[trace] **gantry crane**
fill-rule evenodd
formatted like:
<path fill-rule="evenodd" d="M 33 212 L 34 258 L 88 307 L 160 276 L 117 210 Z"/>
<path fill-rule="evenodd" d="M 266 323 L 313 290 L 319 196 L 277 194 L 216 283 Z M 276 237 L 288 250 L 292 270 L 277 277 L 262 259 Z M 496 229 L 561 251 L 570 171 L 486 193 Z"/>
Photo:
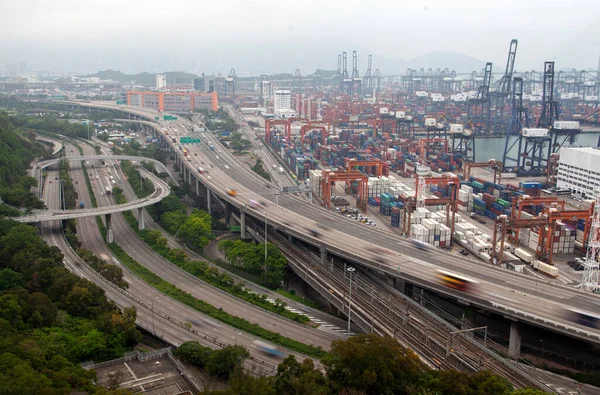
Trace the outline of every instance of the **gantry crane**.
<path fill-rule="evenodd" d="M 284 125 L 284 130 L 287 142 L 291 140 L 291 124 L 289 120 L 279 120 L 267 119 L 265 125 L 265 132 L 266 144 L 270 145 L 271 129 L 272 126 L 279 125 Z"/>
<path fill-rule="evenodd" d="M 544 211 L 548 219 L 548 226 L 544 229 L 540 229 L 538 244 L 536 251 L 536 255 L 548 264 L 552 264 L 553 255 L 554 239 L 556 228 L 556 222 L 562 220 L 567 220 L 571 221 L 575 220 L 584 219 L 586 222 L 584 233 L 584 240 L 586 240 L 589 235 L 590 228 L 589 224 L 593 211 L 593 206 L 587 210 L 578 210 L 560 211 L 556 208 L 549 208 Z"/>
<path fill-rule="evenodd" d="M 375 176 L 380 178 L 383 174 L 383 163 L 379 159 L 363 161 L 349 158 L 345 158 L 345 164 L 346 172 L 351 172 L 352 169 L 358 167 L 375 167 L 376 169 Z"/>
<path fill-rule="evenodd" d="M 433 138 L 429 139 L 419 139 L 419 162 L 424 165 L 427 158 L 427 147 L 431 144 L 436 144 L 441 143 L 443 146 L 443 153 L 448 153 L 448 140 L 444 138 Z"/>
<path fill-rule="evenodd" d="M 494 173 L 493 179 L 495 184 L 500 184 L 502 175 L 503 167 L 501 162 L 492 159 L 487 162 L 467 162 L 463 163 L 463 174 L 464 180 L 469 180 L 471 173 L 471 168 L 475 167 L 476 168 L 489 168 L 493 169 Z M 496 178 L 498 179 L 496 183 Z"/>
<path fill-rule="evenodd" d="M 511 211 L 511 215 L 510 219 L 516 221 L 522 221 L 522 213 L 524 208 L 537 206 L 558 207 L 564 211 L 565 205 L 565 201 L 554 197 L 533 197 L 526 195 L 515 198 L 512 199 Z M 509 234 L 509 240 L 518 247 L 519 241 L 520 228 L 516 228 L 513 236 Z"/>
<path fill-rule="evenodd" d="M 410 236 L 411 213 L 415 209 L 420 198 L 424 192 L 421 188 L 433 184 L 444 185 L 450 187 L 450 196 L 445 198 L 423 199 L 425 206 L 442 205 L 446 205 L 446 226 L 450 227 L 451 231 L 451 243 L 454 236 L 455 215 L 457 210 L 458 191 L 460 188 L 460 180 L 457 176 L 445 175 L 442 177 L 420 177 L 416 175 L 415 196 L 410 198 L 408 202 L 405 203 L 404 216 L 403 220 L 404 224 L 404 233 Z"/>
<path fill-rule="evenodd" d="M 312 121 L 309 120 L 307 124 L 303 125 L 300 130 L 300 135 L 301 141 L 303 143 L 306 132 L 312 130 L 317 129 L 321 130 L 322 142 L 323 145 L 327 145 L 326 139 L 329 135 L 330 131 L 330 125 L 328 122 Z"/>
<path fill-rule="evenodd" d="M 343 181 L 347 184 L 354 182 L 358 182 L 357 199 L 357 208 L 361 209 L 363 212 L 367 212 L 368 188 L 368 177 L 366 174 L 359 172 L 337 172 L 326 170 L 323 171 L 322 187 L 323 204 L 327 209 L 331 208 L 331 182 Z"/>
<path fill-rule="evenodd" d="M 529 228 L 537 226 L 543 226 L 548 223 L 548 219 L 546 218 L 520 219 L 510 218 L 506 215 L 502 214 L 496 218 L 492 240 L 492 246 L 490 256 L 490 263 L 499 265 L 502 263 L 504 250 L 504 242 L 506 234 L 512 233 L 508 231 L 514 229 L 517 231 L 522 228 Z M 500 245 L 497 252 L 496 248 L 499 241 Z"/>

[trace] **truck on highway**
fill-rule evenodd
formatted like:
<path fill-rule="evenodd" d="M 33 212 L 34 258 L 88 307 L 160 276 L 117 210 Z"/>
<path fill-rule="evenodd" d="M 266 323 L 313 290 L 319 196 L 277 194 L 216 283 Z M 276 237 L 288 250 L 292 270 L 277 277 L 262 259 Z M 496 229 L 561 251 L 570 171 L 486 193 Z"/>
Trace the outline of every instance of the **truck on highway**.
<path fill-rule="evenodd" d="M 257 340 L 254 343 L 255 347 L 262 352 L 271 356 L 278 358 L 284 358 L 286 354 L 280 348 Z"/>
<path fill-rule="evenodd" d="M 278 169 L 279 174 L 283 174 L 284 172 L 283 166 L 282 168 L 281 165 Z"/>
<path fill-rule="evenodd" d="M 546 275 L 554 278 L 558 277 L 559 271 L 555 266 L 550 265 L 538 260 L 533 260 L 532 263 L 533 268 L 542 273 Z"/>
<path fill-rule="evenodd" d="M 176 143 L 177 141 L 176 137 L 172 137 L 171 139 L 172 143 Z"/>
<path fill-rule="evenodd" d="M 214 146 L 211 144 L 209 147 L 210 150 L 213 151 L 214 151 Z"/>
<path fill-rule="evenodd" d="M 85 207 L 84 201 L 80 201 L 79 206 L 80 209 L 84 209 Z"/>
<path fill-rule="evenodd" d="M 106 196 L 107 195 L 111 195 L 112 191 L 112 188 L 110 186 L 106 186 L 105 189 Z"/>
<path fill-rule="evenodd" d="M 199 174 L 204 174 L 205 172 L 205 171 L 202 167 L 198 167 L 198 170 Z"/>

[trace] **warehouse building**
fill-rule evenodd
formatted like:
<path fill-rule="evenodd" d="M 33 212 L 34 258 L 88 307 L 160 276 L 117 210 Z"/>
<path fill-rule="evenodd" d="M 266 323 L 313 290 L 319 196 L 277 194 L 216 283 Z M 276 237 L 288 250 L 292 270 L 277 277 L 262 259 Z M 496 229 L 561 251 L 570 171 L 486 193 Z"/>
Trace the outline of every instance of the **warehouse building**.
<path fill-rule="evenodd" d="M 586 198 L 593 198 L 600 189 L 600 150 L 589 147 L 583 147 L 579 148 L 561 148 L 557 178 L 557 188 L 562 189 L 568 189 L 573 193 Z"/>
<path fill-rule="evenodd" d="M 218 111 L 218 101 L 217 92 L 206 93 L 202 92 L 154 92 L 150 91 L 142 92 L 133 92 L 127 92 L 127 101 L 128 105 L 137 106 L 148 108 L 156 109 L 160 111 L 185 112 L 191 112 L 195 110 L 201 110 L 205 109 L 214 111 Z"/>

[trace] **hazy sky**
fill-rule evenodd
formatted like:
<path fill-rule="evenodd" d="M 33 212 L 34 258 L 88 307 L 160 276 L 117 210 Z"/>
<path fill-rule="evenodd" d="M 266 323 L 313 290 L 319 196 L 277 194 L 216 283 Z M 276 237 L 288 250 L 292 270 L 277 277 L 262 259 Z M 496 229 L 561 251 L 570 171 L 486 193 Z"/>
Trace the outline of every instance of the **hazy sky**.
<path fill-rule="evenodd" d="M 374 66 L 384 74 L 406 70 L 406 64 L 401 62 L 432 51 L 450 51 L 462 53 L 480 60 L 494 62 L 495 71 L 503 70 L 510 40 L 516 37 L 519 41 L 516 69 L 521 70 L 542 69 L 544 60 L 556 60 L 557 67 L 596 68 L 600 51 L 600 0 L 521 0 L 492 2 L 479 0 L 415 0 L 411 1 L 377 0 L 362 1 L 352 0 L 202 0 L 198 1 L 170 0 L 3 0 L 0 4 L 0 64 L 24 61 L 34 70 L 94 72 L 100 69 L 118 69 L 125 72 L 180 70 L 198 73 L 228 73 L 232 66 L 239 75 L 294 71 L 298 67 L 302 74 L 309 74 L 317 68 L 336 69 L 337 53 L 359 51 L 359 73 L 364 74 L 368 54 L 373 53 Z"/>

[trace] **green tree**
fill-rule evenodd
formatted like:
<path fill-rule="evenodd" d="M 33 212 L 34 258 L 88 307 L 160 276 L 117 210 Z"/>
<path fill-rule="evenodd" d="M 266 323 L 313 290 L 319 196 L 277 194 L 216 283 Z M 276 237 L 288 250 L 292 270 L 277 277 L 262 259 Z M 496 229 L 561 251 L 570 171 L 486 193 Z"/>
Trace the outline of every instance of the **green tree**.
<path fill-rule="evenodd" d="M 202 248 L 208 244 L 210 240 L 212 231 L 212 219 L 208 213 L 204 211 L 195 209 L 188 217 L 179 230 L 179 234 L 182 239 L 198 248 Z"/>
<path fill-rule="evenodd" d="M 18 288 L 23 286 L 24 284 L 23 276 L 21 274 L 14 271 L 10 269 L 0 269 L 0 292 L 6 290 L 13 288 Z"/>
<path fill-rule="evenodd" d="M 274 386 L 278 394 L 291 395 L 300 395 L 305 394 L 324 395 L 329 393 L 328 380 L 319 370 L 315 369 L 313 361 L 307 358 L 300 363 L 297 361 L 294 355 L 289 355 L 283 362 L 278 365 Z"/>
<path fill-rule="evenodd" d="M 213 351 L 206 363 L 205 367 L 208 373 L 213 376 L 222 379 L 228 379 L 233 373 L 236 368 L 241 368 L 244 361 L 249 355 L 248 349 L 240 345 L 235 345 L 233 346 L 229 345 L 220 350 Z"/>
<path fill-rule="evenodd" d="M 174 355 L 179 357 L 196 366 L 202 368 L 206 365 L 213 351 L 213 350 L 207 347 L 203 346 L 197 341 L 189 341 L 182 344 L 175 350 Z"/>
<path fill-rule="evenodd" d="M 406 394 L 416 387 L 422 368 L 418 358 L 412 351 L 401 346 L 396 340 L 389 337 L 382 337 L 374 334 L 354 336 L 345 341 L 334 341 L 330 351 L 323 361 L 328 377 L 335 391 L 350 390 L 363 391 L 367 393 L 379 394 L 383 393 Z"/>

